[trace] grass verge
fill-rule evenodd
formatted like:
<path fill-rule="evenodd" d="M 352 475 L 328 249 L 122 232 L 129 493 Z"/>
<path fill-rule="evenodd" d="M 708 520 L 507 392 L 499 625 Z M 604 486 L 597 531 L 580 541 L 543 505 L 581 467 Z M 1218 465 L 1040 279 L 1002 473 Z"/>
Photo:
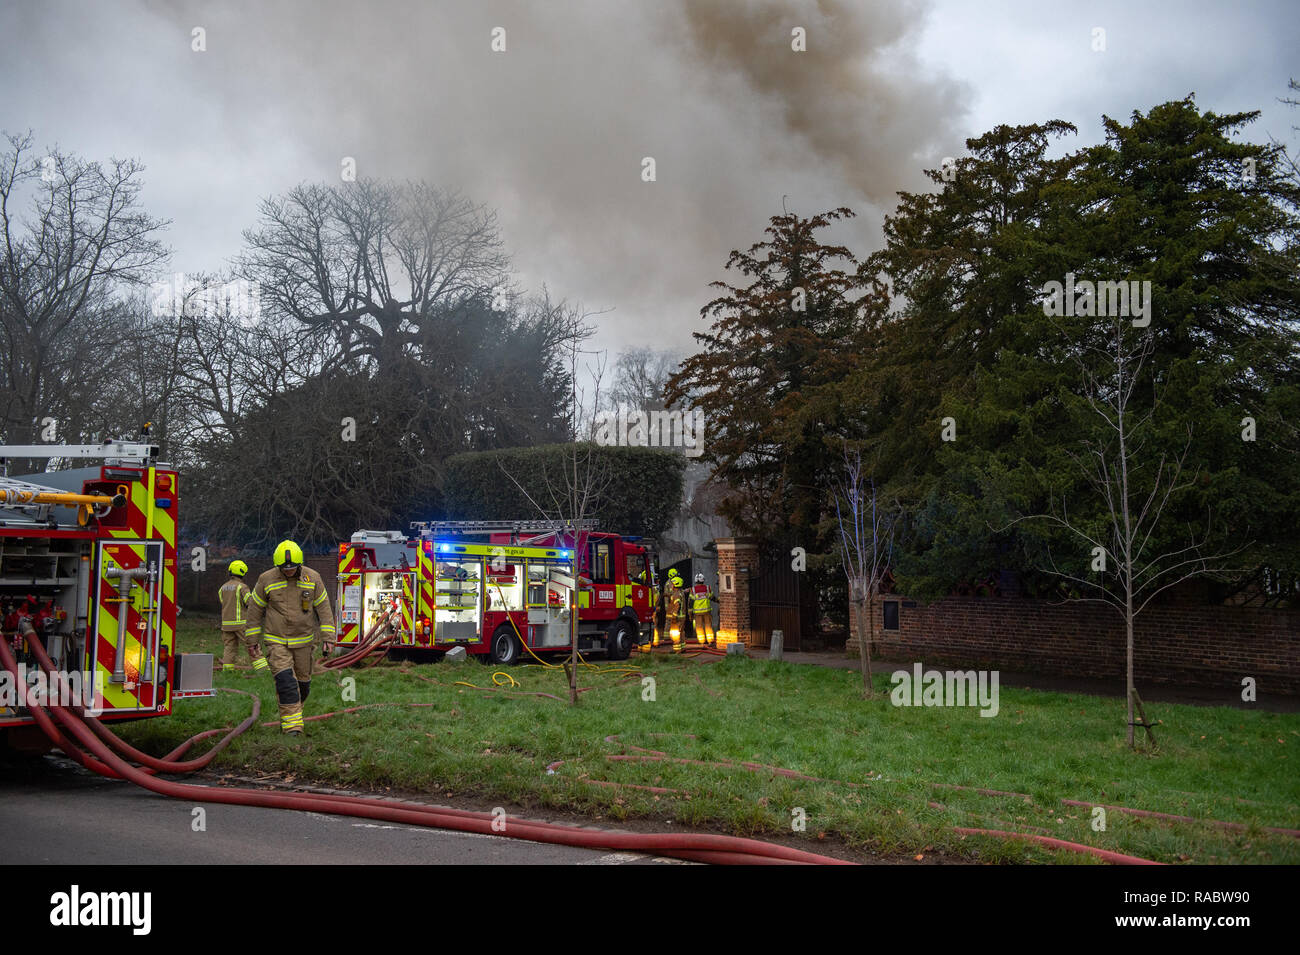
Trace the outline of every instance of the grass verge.
<path fill-rule="evenodd" d="M 289 742 L 274 728 L 257 728 L 215 759 L 214 770 L 273 772 L 354 789 L 403 789 L 437 798 L 458 795 L 604 817 L 665 822 L 748 836 L 794 835 L 815 850 L 827 839 L 878 853 L 914 855 L 937 852 L 980 861 L 1088 863 L 1092 859 L 1020 842 L 957 834 L 954 826 L 1032 832 L 1169 863 L 1300 863 L 1300 841 L 1264 828 L 1300 828 L 1300 778 L 1288 756 L 1300 740 L 1300 715 L 1178 705 L 1148 706 L 1149 715 L 1162 720 L 1155 752 L 1129 753 L 1124 741 L 1122 700 L 1002 687 L 997 717 L 981 717 L 977 708 L 893 707 L 881 674 L 875 701 L 859 700 L 860 675 L 852 671 L 739 658 L 683 660 L 632 656 L 639 673 L 584 671 L 580 705 L 453 685 L 458 679 L 490 687 L 493 669 L 476 664 L 393 664 L 314 677 L 307 716 L 364 704 L 388 704 L 308 724 L 307 738 Z M 121 732 L 137 746 L 160 754 L 197 731 L 240 721 L 247 713 L 247 698 L 221 693 L 213 700 L 178 701 L 172 718 L 129 723 Z M 1062 798 L 1245 824 L 1244 832 L 1106 812 L 1104 832 L 1096 829 L 1091 809 L 1064 805 Z M 563 672 L 519 665 L 507 671 L 527 690 L 566 696 Z M 221 653 L 214 622 L 190 620 L 180 627 L 180 651 Z M 259 692 L 266 721 L 275 719 L 277 700 L 266 672 L 256 677 L 217 674 L 215 684 Z M 652 749 L 693 763 L 609 759 L 628 752 L 622 744 Z M 780 766 L 824 781 L 804 780 L 707 762 Z M 660 793 L 599 783 L 612 782 L 682 791 Z M 983 795 L 976 788 L 1021 795 Z"/>

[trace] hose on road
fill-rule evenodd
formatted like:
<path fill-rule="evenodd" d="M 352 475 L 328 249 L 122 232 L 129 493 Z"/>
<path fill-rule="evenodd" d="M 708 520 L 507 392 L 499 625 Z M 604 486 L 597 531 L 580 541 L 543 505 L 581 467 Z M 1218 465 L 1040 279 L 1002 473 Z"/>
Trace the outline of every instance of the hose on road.
<path fill-rule="evenodd" d="M 80 715 L 67 706 L 44 706 L 27 699 L 25 682 L 17 680 L 21 705 L 25 705 L 43 731 L 71 757 L 93 771 L 109 777 L 125 779 L 160 795 L 199 802 L 311 811 L 586 848 L 646 852 L 717 864 L 848 864 L 842 860 L 744 838 L 693 833 L 649 834 L 600 831 L 469 811 L 412 805 L 374 798 L 301 793 L 290 794 L 248 789 L 210 787 L 162 779 L 128 762 L 87 725 L 98 720 Z M 0 663 L 17 678 L 18 666 L 7 644 L 0 640 Z"/>

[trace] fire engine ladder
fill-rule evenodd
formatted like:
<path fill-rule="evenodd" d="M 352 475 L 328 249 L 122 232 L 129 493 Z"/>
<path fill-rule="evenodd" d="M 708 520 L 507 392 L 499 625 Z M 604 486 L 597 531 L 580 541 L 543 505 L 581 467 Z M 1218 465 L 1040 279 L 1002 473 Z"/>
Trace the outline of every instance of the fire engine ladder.
<path fill-rule="evenodd" d="M 569 531 L 596 531 L 599 524 L 594 518 L 575 521 L 465 521 L 411 522 L 411 528 L 418 534 L 427 534 L 434 537 L 457 535 L 476 536 L 507 532 L 511 533 L 513 541 L 517 541 L 521 534 L 542 534 Z"/>
<path fill-rule="evenodd" d="M 79 522 L 84 525 L 99 508 L 120 507 L 126 503 L 126 495 L 120 487 L 114 495 L 100 494 L 83 494 L 73 493 L 0 475 L 0 507 L 24 508 L 38 508 L 34 521 L 40 523 L 48 520 L 50 507 L 56 505 L 78 508 Z"/>
<path fill-rule="evenodd" d="M 0 445 L 0 466 L 7 466 L 7 458 L 35 458 L 39 459 L 60 458 L 70 459 L 79 458 L 103 458 L 107 464 L 133 464 L 146 465 L 156 460 L 160 447 L 156 444 L 128 441 L 120 439 L 96 444 L 72 445 L 39 444 L 35 445 Z M 0 473 L 6 473 L 1 467 Z"/>

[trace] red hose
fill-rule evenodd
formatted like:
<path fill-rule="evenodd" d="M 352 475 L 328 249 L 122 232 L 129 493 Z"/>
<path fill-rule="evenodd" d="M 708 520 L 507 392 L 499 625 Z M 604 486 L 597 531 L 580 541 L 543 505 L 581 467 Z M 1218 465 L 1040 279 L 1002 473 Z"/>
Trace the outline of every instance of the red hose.
<path fill-rule="evenodd" d="M 377 799 L 316 794 L 287 794 L 245 789 L 214 788 L 160 779 L 128 764 L 92 732 L 78 715 L 61 705 L 47 708 L 27 703 L 29 710 L 52 740 L 61 735 L 50 723 L 49 714 L 70 732 L 73 750 L 79 745 L 114 774 L 159 794 L 193 801 L 313 811 L 516 838 L 588 848 L 653 852 L 724 864 L 772 862 L 785 863 L 848 864 L 840 860 L 747 839 L 706 834 L 644 834 L 607 832 L 506 818 L 504 831 L 498 817 L 490 814 L 404 805 Z M 17 665 L 8 647 L 0 640 L 0 662 L 17 677 Z M 26 695 L 25 686 L 18 680 L 21 694 Z"/>
<path fill-rule="evenodd" d="M 235 738 L 253 726 L 260 714 L 260 699 L 255 694 L 240 690 L 226 690 L 253 697 L 253 710 L 250 716 L 230 731 L 203 756 L 183 762 L 175 761 L 172 756 L 189 748 L 199 737 L 188 740 L 166 757 L 159 759 L 137 749 L 119 737 L 97 719 L 84 717 L 80 707 L 73 708 L 95 734 L 122 755 L 145 767 L 162 772 L 180 774 L 191 772 L 204 768 Z M 52 681 L 57 680 L 62 691 L 68 695 L 61 698 L 72 698 L 63 676 L 55 668 L 40 641 L 30 640 L 29 647 L 42 669 Z M 216 730 L 202 735 L 214 735 Z"/>
<path fill-rule="evenodd" d="M 1126 814 L 1142 817 L 1162 819 L 1179 822 L 1199 823 L 1215 827 L 1237 831 L 1244 831 L 1248 829 L 1247 825 L 1239 823 L 1177 815 L 1160 812 L 1072 800 L 1062 799 L 1062 803 L 1067 805 L 1086 808 L 1096 806 Z M 1262 827 L 1267 831 L 1300 839 L 1300 830 L 1274 827 Z"/>
<path fill-rule="evenodd" d="M 370 632 L 366 634 L 356 647 L 335 658 L 321 663 L 321 669 L 326 670 L 343 669 L 361 661 L 381 648 L 386 648 L 396 635 L 394 631 L 380 636 L 378 631 L 388 623 L 396 608 L 391 608 L 379 617 L 372 626 Z"/>
<path fill-rule="evenodd" d="M 1035 841 L 1051 847 L 1095 856 L 1113 864 L 1128 865 L 1164 865 L 1165 863 L 1127 855 L 1086 845 L 1033 834 L 994 830 L 954 827 L 954 831 L 964 835 L 989 835 L 1003 838 Z"/>

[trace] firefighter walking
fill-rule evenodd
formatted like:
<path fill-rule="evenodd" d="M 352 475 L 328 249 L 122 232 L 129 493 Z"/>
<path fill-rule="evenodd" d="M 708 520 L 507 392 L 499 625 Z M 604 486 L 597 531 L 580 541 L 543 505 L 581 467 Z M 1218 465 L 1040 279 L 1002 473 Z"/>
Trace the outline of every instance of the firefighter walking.
<path fill-rule="evenodd" d="M 245 644 L 254 671 L 266 670 L 268 663 L 255 639 L 248 637 L 246 630 L 248 624 L 246 613 L 251 593 L 243 578 L 248 573 L 248 566 L 241 560 L 233 560 L 229 566 L 229 578 L 219 589 L 218 594 L 221 605 L 221 628 L 224 647 L 222 672 L 236 671 L 239 644 Z"/>
<path fill-rule="evenodd" d="M 273 555 L 274 567 L 260 576 L 252 590 L 249 608 L 247 635 L 261 640 L 266 647 L 278 697 L 282 732 L 293 735 L 303 735 L 303 704 L 308 697 L 314 660 L 313 649 L 317 628 L 326 646 L 334 643 L 335 626 L 331 604 L 325 584 L 319 573 L 303 565 L 303 551 L 294 541 L 286 540 L 277 544 Z"/>
<path fill-rule="evenodd" d="M 706 584 L 704 575 L 700 573 L 695 576 L 695 582 L 690 592 L 695 638 L 702 645 L 708 645 L 704 635 L 706 627 L 712 638 L 711 642 L 716 648 L 717 642 L 717 635 L 712 623 L 711 605 L 717 601 L 710 587 Z"/>

